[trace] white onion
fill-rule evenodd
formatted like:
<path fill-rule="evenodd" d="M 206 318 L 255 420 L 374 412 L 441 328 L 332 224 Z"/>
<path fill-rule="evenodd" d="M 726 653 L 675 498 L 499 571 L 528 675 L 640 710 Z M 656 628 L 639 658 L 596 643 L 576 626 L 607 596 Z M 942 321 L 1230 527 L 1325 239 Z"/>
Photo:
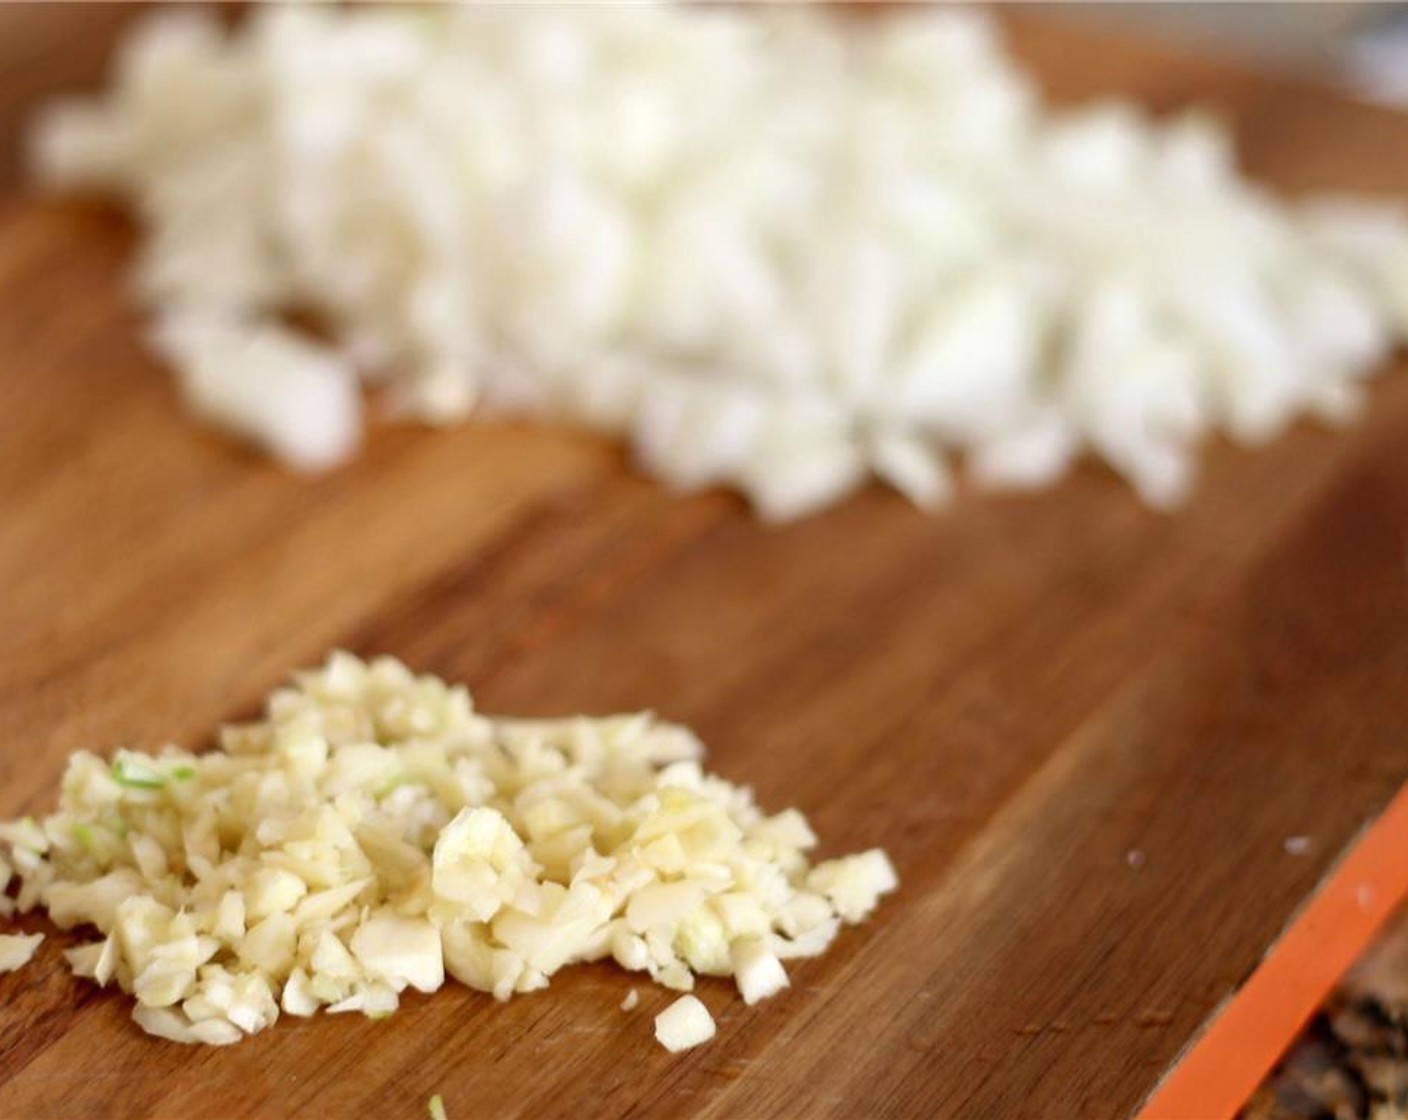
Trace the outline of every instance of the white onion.
<path fill-rule="evenodd" d="M 1084 453 L 1105 461 L 1154 506 L 1173 506 L 1190 490 L 1198 442 L 1216 432 L 1260 444 L 1303 415 L 1349 419 L 1365 379 L 1408 328 L 1408 222 L 1397 205 L 1331 200 L 1301 213 L 1238 177 L 1227 133 L 1201 116 L 1158 123 L 1125 102 L 1047 113 L 981 14 L 912 10 L 855 21 L 830 13 L 675 6 L 618 8 L 261 9 L 233 33 L 198 12 L 156 16 L 126 45 L 107 96 L 51 109 L 33 143 L 39 174 L 53 186 L 123 195 L 148 227 L 138 266 L 138 294 L 157 317 L 156 346 L 176 370 L 191 410 L 301 469 L 326 469 L 356 454 L 361 426 L 356 380 L 390 382 L 393 409 L 436 425 L 461 421 L 481 404 L 567 419 L 629 441 L 644 468 L 678 488 L 737 487 L 769 518 L 797 517 L 878 476 L 927 508 L 947 500 L 952 458 L 985 485 L 1045 487 Z M 293 309 L 321 320 L 327 342 L 282 325 Z"/>

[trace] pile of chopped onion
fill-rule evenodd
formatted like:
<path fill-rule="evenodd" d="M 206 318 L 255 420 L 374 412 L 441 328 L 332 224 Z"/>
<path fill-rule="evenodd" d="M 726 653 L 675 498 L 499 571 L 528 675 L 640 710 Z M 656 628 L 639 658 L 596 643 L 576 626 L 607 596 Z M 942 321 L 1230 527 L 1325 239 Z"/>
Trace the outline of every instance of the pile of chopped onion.
<path fill-rule="evenodd" d="M 481 404 L 565 420 L 629 439 L 645 469 L 679 487 L 734 486 L 767 518 L 797 517 L 878 476 L 926 507 L 945 501 L 956 461 L 980 484 L 1047 485 L 1084 453 L 1108 463 L 1152 505 L 1172 506 L 1188 491 L 1198 441 L 1215 432 L 1258 444 L 1304 415 L 1343 420 L 1408 322 L 1408 222 L 1398 206 L 1341 201 L 1308 210 L 1285 207 L 1238 175 L 1226 132 L 1198 116 L 1156 124 L 1127 102 L 1049 113 L 978 14 L 906 11 L 862 20 L 809 11 L 750 11 L 723 6 L 354 9 L 302 6 L 261 10 L 231 34 L 203 14 L 160 15 L 128 42 L 107 97 L 53 108 L 36 132 L 36 167 L 50 185 L 124 195 L 147 225 L 136 285 L 191 408 L 302 469 L 324 469 L 354 454 L 362 431 L 360 383 L 387 383 L 395 410 L 435 424 L 459 421 Z M 322 322 L 318 339 L 285 323 L 292 310 Z"/>
<path fill-rule="evenodd" d="M 812 865 L 806 856 L 817 840 L 798 810 L 764 816 L 747 790 L 701 770 L 701 746 L 690 732 L 643 715 L 539 721 L 493 719 L 474 713 L 468 692 L 384 658 L 369 663 L 338 654 L 271 697 L 264 721 L 224 728 L 218 750 L 196 755 L 171 745 L 154 755 L 122 750 L 110 762 L 85 751 L 71 757 L 54 815 L 0 825 L 0 887 L 17 877 L 18 897 L 1 896 L 6 911 L 44 908 L 59 927 L 96 927 L 99 938 L 66 952 L 74 973 L 133 994 L 135 1021 L 152 1034 L 180 1042 L 233 1043 L 287 1015 L 357 1011 L 374 1018 L 391 1013 L 405 988 L 434 992 L 449 976 L 502 1000 L 544 987 L 564 965 L 608 958 L 669 988 L 689 992 L 697 975 L 732 977 L 749 1005 L 788 986 L 784 960 L 822 954 L 843 924 L 863 921 L 898 881 L 880 849 Z M 712 1021 L 698 1000 L 661 1014 L 660 1039 L 676 1050 L 713 1034 Z M 0 970 L 29 960 L 40 937 L 0 936 Z"/>

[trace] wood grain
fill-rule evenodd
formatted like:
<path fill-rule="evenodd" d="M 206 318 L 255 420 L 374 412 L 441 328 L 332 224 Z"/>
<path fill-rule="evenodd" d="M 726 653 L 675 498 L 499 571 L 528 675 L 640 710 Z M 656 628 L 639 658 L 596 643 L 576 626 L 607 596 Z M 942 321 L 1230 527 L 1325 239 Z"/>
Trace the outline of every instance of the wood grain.
<path fill-rule="evenodd" d="M 326 479 L 295 479 L 186 422 L 123 301 L 130 232 L 108 215 L 12 196 L 0 212 L 0 814 L 48 806 L 66 753 L 79 747 L 203 740 L 220 720 L 244 714 L 290 670 L 341 646 L 396 655 L 472 686 L 484 710 L 532 714 L 652 707 L 700 729 L 721 772 L 754 785 L 764 805 L 804 807 L 832 853 L 880 843 L 894 855 L 904 886 L 871 923 L 795 971 L 792 991 L 750 1010 L 718 982 L 700 989 L 721 1023 L 713 1045 L 675 1057 L 653 1044 L 649 1019 L 668 999 L 644 988 L 637 1012 L 617 1010 L 632 980 L 604 966 L 563 974 L 548 992 L 501 1005 L 462 988 L 414 999 L 384 1023 L 337 1017 L 285 1022 L 234 1049 L 194 1051 L 147 1039 L 128 1022 L 126 1001 L 65 976 L 53 938 L 30 969 L 0 978 L 0 1117 L 419 1116 L 437 1092 L 452 1116 L 969 1117 L 1127 1116 L 1210 1011 L 1251 967 L 1347 840 L 1408 775 L 1408 457 L 1408 378 L 1388 377 L 1365 423 L 1348 434 L 1305 428 L 1257 454 L 1212 447 L 1197 498 L 1174 518 L 1143 511 L 1124 487 L 1092 468 L 1039 497 L 965 495 L 950 514 L 926 518 L 878 489 L 797 526 L 764 528 L 725 494 L 676 499 L 630 473 L 618 452 L 579 435 L 503 427 L 375 433 L 361 462 Z M 1264 77 L 1024 21 L 1017 42 L 1061 95 L 1130 92 L 1160 108 L 1217 98 L 1238 125 L 1253 169 L 1285 187 L 1408 188 L 1408 121 Z M 1312 836 L 1306 856 L 1286 855 L 1285 836 Z"/>

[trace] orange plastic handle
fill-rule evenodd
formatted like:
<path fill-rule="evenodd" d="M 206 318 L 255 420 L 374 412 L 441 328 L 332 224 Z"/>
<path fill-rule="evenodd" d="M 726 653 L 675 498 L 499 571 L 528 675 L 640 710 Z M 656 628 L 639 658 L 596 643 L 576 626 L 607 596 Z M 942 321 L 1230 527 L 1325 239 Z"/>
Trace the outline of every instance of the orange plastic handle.
<path fill-rule="evenodd" d="M 1404 786 L 1374 824 L 1359 838 L 1233 999 L 1217 1014 L 1182 1059 L 1178 1061 L 1137 1114 L 1137 1120 L 1232 1120 L 1343 976 L 1368 947 L 1378 931 L 1408 896 L 1408 785 Z"/>

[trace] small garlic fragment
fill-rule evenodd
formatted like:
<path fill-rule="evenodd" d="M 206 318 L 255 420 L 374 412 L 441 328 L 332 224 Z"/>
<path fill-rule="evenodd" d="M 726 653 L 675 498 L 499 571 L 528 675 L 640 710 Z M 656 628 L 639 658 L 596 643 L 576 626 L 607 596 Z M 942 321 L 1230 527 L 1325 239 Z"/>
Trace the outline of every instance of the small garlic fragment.
<path fill-rule="evenodd" d="M 778 957 L 759 938 L 745 938 L 734 943 L 730 952 L 736 983 L 745 1003 L 751 1005 L 775 994 L 788 986 L 789 982 L 786 972 Z"/>
<path fill-rule="evenodd" d="M 0 972 L 14 971 L 22 967 L 32 959 L 39 945 L 45 939 L 43 934 L 31 935 L 0 935 Z"/>
<path fill-rule="evenodd" d="M 658 1041 L 670 1052 L 679 1052 L 701 1044 L 712 1038 L 716 1031 L 715 1022 L 703 1003 L 694 995 L 683 995 L 655 1017 L 655 1034 Z"/>

